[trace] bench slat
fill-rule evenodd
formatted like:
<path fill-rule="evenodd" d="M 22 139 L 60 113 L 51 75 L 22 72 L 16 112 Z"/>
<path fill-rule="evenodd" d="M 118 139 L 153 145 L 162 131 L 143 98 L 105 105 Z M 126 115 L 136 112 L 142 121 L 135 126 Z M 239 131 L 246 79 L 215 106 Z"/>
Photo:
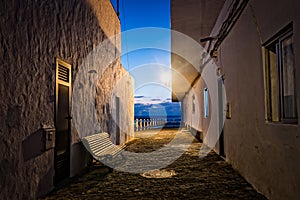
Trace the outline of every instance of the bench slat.
<path fill-rule="evenodd" d="M 98 133 L 93 135 L 87 136 L 83 138 L 82 139 L 83 144 L 89 149 L 95 159 L 99 159 L 104 158 L 109 155 L 113 156 L 113 157 L 118 155 L 123 151 L 126 146 L 125 144 L 121 145 L 114 145 L 111 141 L 109 137 L 109 134 L 105 133 Z"/>

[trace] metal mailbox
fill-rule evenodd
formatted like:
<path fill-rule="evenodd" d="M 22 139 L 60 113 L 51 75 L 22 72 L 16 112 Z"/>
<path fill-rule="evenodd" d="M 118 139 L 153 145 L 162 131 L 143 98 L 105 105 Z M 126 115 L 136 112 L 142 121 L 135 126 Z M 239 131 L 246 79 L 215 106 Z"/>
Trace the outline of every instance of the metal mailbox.
<path fill-rule="evenodd" d="M 55 147 L 55 132 L 56 130 L 54 126 L 44 125 L 42 125 L 43 134 L 43 138 L 45 150 L 47 150 L 51 149 Z"/>

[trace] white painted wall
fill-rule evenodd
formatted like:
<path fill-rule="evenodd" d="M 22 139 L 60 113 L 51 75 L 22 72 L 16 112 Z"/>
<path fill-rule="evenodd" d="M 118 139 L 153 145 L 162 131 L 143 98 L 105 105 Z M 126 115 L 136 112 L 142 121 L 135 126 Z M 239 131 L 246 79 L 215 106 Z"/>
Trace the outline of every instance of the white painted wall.
<path fill-rule="evenodd" d="M 225 74 L 225 84 L 227 99 L 232 106 L 232 118 L 226 120 L 224 130 L 225 138 L 226 160 L 236 169 L 260 192 L 270 199 L 298 199 L 300 195 L 300 129 L 299 124 L 294 125 L 269 123 L 265 121 L 264 76 L 263 72 L 262 49 L 262 44 L 269 39 L 289 23 L 293 22 L 295 60 L 296 66 L 296 86 L 300 86 L 300 58 L 299 54 L 300 50 L 300 14 L 299 12 L 300 2 L 296 0 L 285 1 L 275 0 L 268 0 L 264 1 L 256 0 L 250 0 L 245 10 L 228 36 L 219 48 L 219 56 L 216 62 L 222 69 Z M 192 124 L 193 127 L 205 133 L 206 129 L 206 119 L 200 119 L 201 122 L 199 127 L 196 126 L 191 117 L 184 118 L 187 125 Z M 226 11 L 226 6 L 231 2 L 227 1 L 212 33 L 215 36 L 224 19 Z M 184 115 L 189 117 L 190 113 L 190 92 L 183 101 Z M 199 80 L 193 88 L 197 88 L 196 93 L 201 98 L 204 83 Z M 300 87 L 297 87 L 297 95 L 298 117 L 300 112 Z M 200 101 L 200 111 L 202 108 L 201 99 Z M 218 146 L 214 149 L 218 152 Z"/>

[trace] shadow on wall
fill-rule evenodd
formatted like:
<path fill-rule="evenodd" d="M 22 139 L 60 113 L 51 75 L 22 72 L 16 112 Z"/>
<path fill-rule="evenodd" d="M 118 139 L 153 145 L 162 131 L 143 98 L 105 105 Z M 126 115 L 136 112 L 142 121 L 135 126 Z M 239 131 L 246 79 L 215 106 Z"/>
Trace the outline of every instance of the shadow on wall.
<path fill-rule="evenodd" d="M 23 158 L 24 162 L 34 159 L 39 156 L 45 153 L 46 152 L 50 153 L 52 156 L 53 152 L 54 151 L 47 151 L 51 149 L 51 148 L 46 149 L 45 140 L 45 129 L 41 128 L 28 136 L 25 140 L 22 141 L 22 150 Z M 54 170 L 53 166 L 48 166 L 50 167 L 47 171 L 47 172 L 39 181 L 38 186 L 36 192 L 37 197 L 44 195 L 53 189 L 53 180 Z"/>
<path fill-rule="evenodd" d="M 45 175 L 40 179 L 36 193 L 37 197 L 41 197 L 46 194 L 54 188 L 52 187 L 49 188 L 49 185 L 53 185 L 52 183 L 54 171 L 54 169 L 52 166 Z"/>
<path fill-rule="evenodd" d="M 24 140 L 23 139 L 22 146 L 23 158 L 25 162 L 38 156 L 44 153 L 45 151 L 45 146 L 43 140 L 44 140 L 43 135 L 43 129 L 41 128 L 35 132 L 31 134 Z"/>
<path fill-rule="evenodd" d="M 7 113 L 6 124 L 11 128 L 18 128 L 20 126 L 21 112 L 21 106 L 16 106 L 10 105 L 7 111 Z"/>

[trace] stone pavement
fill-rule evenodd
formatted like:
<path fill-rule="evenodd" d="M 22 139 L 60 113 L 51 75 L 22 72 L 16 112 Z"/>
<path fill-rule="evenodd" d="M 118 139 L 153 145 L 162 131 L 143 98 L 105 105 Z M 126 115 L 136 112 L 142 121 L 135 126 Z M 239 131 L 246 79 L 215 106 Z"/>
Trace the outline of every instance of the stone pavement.
<path fill-rule="evenodd" d="M 44 198 L 46 199 L 202 199 L 206 200 L 233 199 L 244 200 L 253 199 L 258 200 L 266 198 L 257 192 L 235 171 L 215 153 L 211 152 L 201 160 L 199 157 L 199 150 L 202 144 L 195 139 L 182 156 L 163 169 L 140 173 L 131 173 L 115 170 L 110 173 L 108 168 L 96 162 L 87 173 L 72 180 L 69 184 L 57 189 Z M 176 130 L 166 129 L 159 132 L 152 130 L 153 131 L 136 132 L 137 139 L 129 143 L 127 151 L 139 153 L 147 153 L 163 149 L 170 141 L 174 141 Z M 163 152 L 159 157 L 152 161 L 151 160 L 133 163 L 137 165 L 147 165 L 150 169 L 152 164 L 156 164 L 162 161 L 164 157 L 170 157 Z M 185 142 L 190 140 L 191 134 L 185 131 L 181 131 L 178 135 L 182 138 L 187 138 L 187 140 L 179 140 Z M 121 165 L 130 167 L 132 160 L 126 161 Z M 150 154 L 145 154 L 145 157 L 151 157 Z M 178 144 L 173 144 L 174 146 L 181 146 Z M 185 147 L 184 144 L 181 149 Z"/>

